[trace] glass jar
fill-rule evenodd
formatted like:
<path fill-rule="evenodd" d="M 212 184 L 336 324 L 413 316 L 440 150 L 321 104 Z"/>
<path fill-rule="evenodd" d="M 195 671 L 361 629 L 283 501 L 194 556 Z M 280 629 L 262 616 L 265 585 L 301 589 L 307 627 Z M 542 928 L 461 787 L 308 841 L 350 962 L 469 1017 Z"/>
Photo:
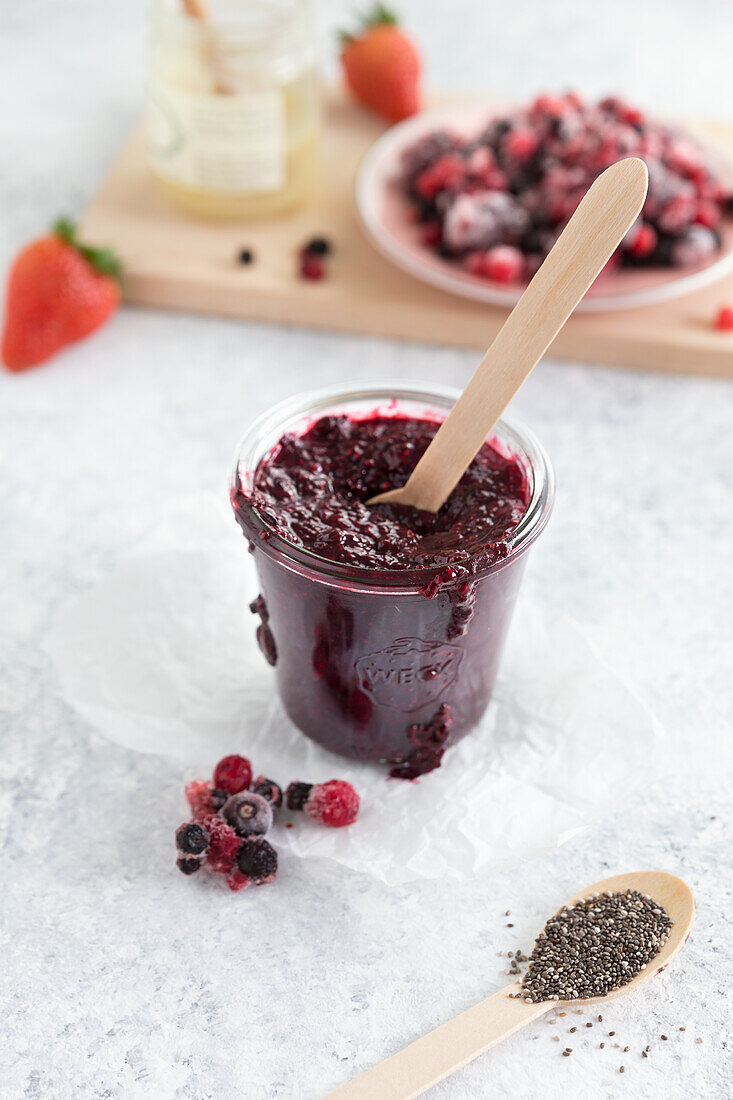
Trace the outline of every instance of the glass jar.
<path fill-rule="evenodd" d="M 307 195 L 314 179 L 319 121 L 318 87 L 309 0 L 207 0 L 202 19 L 188 14 L 182 0 L 154 0 L 148 100 L 148 158 L 152 172 L 165 194 L 185 211 L 200 216 L 232 220 L 272 215 L 298 205 Z"/>
<path fill-rule="evenodd" d="M 547 523 L 554 499 L 554 476 L 547 456 L 531 431 L 503 418 L 490 437 L 496 448 L 517 458 L 525 470 L 531 498 L 504 559 L 428 597 L 425 590 L 439 569 L 375 570 L 328 561 L 277 536 L 247 500 L 258 467 L 284 433 L 305 430 L 320 416 L 347 414 L 405 415 L 441 422 L 459 395 L 449 388 L 378 384 L 360 389 L 330 389 L 292 398 L 261 416 L 246 433 L 238 451 L 232 482 L 232 505 L 253 554 L 262 594 L 250 607 L 261 618 L 256 633 L 264 655 L 274 667 L 281 700 L 290 718 L 306 736 L 339 755 L 405 766 L 405 774 L 429 761 L 434 746 L 455 744 L 477 724 L 489 702 L 528 550 Z"/>

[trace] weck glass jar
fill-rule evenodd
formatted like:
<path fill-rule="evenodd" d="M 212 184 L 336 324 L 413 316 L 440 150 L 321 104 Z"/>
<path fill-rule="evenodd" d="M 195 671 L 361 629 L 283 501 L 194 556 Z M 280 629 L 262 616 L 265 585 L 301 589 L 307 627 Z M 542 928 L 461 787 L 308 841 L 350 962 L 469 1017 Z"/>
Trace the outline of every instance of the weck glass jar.
<path fill-rule="evenodd" d="M 187 213 L 205 217 L 234 220 L 268 216 L 295 207 L 306 198 L 314 179 L 319 123 L 319 103 L 314 41 L 309 0 L 206 0 L 205 9 L 200 0 L 154 0 L 147 113 L 148 163 L 161 190 Z"/>
<path fill-rule="evenodd" d="M 528 503 L 503 559 L 475 572 L 459 585 L 430 590 L 436 569 L 367 569 L 327 560 L 278 536 L 256 510 L 249 497 L 258 467 L 285 433 L 306 431 L 319 417 L 345 414 L 359 418 L 374 414 L 442 421 L 458 396 L 455 390 L 380 384 L 359 389 L 331 389 L 290 399 L 261 416 L 246 433 L 237 455 L 230 493 L 236 518 L 250 544 L 260 584 L 260 596 L 251 606 L 259 618 L 257 637 L 265 658 L 274 666 L 280 697 L 289 716 L 305 735 L 338 754 L 403 766 L 405 777 L 429 769 L 433 745 L 445 747 L 458 741 L 476 725 L 488 705 L 529 548 L 547 524 L 554 498 L 554 477 L 548 457 L 532 433 L 512 420 L 502 419 L 491 435 L 492 446 L 520 462 L 528 488 Z"/>

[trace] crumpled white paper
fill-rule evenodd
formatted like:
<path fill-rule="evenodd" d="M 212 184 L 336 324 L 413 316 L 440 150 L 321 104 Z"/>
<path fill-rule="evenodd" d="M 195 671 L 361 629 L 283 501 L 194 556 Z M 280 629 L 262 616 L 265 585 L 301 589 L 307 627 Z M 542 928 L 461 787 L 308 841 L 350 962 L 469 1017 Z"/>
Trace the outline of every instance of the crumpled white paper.
<path fill-rule="evenodd" d="M 138 554 L 121 563 L 96 589 L 62 609 L 47 640 L 67 700 L 103 734 L 131 750 L 173 756 L 190 766 L 191 775 L 208 777 L 218 757 L 238 750 L 252 759 L 254 769 L 285 784 L 294 779 L 316 782 L 338 777 L 352 781 L 363 799 L 359 820 L 350 828 L 330 830 L 293 814 L 294 829 L 275 827 L 277 848 L 292 855 L 328 858 L 393 885 L 421 878 L 465 879 L 480 873 L 506 869 L 555 848 L 624 801 L 649 778 L 659 724 L 595 654 L 574 623 L 519 601 L 493 701 L 481 725 L 445 755 L 442 767 L 414 782 L 387 779 L 383 766 L 357 763 L 332 755 L 301 735 L 284 713 L 276 697 L 273 673 L 255 645 L 255 623 L 246 606 L 258 590 L 252 562 L 229 510 L 212 496 L 185 501 Z"/>

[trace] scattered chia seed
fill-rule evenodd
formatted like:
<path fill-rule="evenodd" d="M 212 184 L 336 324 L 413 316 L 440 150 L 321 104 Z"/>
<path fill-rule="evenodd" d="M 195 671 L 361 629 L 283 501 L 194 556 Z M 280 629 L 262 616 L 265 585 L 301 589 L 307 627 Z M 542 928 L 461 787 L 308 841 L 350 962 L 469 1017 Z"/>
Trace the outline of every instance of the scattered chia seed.
<path fill-rule="evenodd" d="M 648 1053 L 645 1049 L 643 1052 L 642 1050 L 642 1057 L 644 1058 L 648 1058 Z"/>
<path fill-rule="evenodd" d="M 569 1057 L 571 1052 L 567 1049 L 562 1052 L 562 1053 L 564 1057 Z"/>
<path fill-rule="evenodd" d="M 624 1053 L 625 1052 L 629 1052 L 630 1048 L 631 1047 L 627 1046 L 623 1048 Z"/>
<path fill-rule="evenodd" d="M 514 926 L 514 924 L 512 923 L 507 923 L 506 927 L 511 928 L 515 927 Z"/>
<path fill-rule="evenodd" d="M 611 1037 L 615 1036 L 615 1031 L 611 1031 L 608 1033 L 610 1038 Z"/>
<path fill-rule="evenodd" d="M 603 1022 L 603 1017 L 602 1015 L 598 1015 L 597 1020 L 598 1023 Z"/>
<path fill-rule="evenodd" d="M 556 998 L 570 1000 L 603 996 L 629 983 L 658 953 L 668 937 L 672 924 L 665 910 L 646 895 L 630 890 L 624 892 L 596 894 L 561 910 L 548 921 L 538 938 L 529 959 L 529 966 L 522 983 L 522 993 L 514 995 L 536 1003 Z"/>
<path fill-rule="evenodd" d="M 651 1050 L 651 1046 L 649 1045 L 647 1045 L 645 1049 L 646 1052 L 648 1052 Z"/>
<path fill-rule="evenodd" d="M 508 909 L 505 913 L 506 918 L 507 917 L 511 915 L 511 911 L 509 910 Z"/>
<path fill-rule="evenodd" d="M 242 248 L 238 254 L 237 259 L 240 264 L 247 265 L 251 264 L 254 260 L 254 254 L 250 248 Z"/>
<path fill-rule="evenodd" d="M 619 1073 L 623 1073 L 625 1072 L 625 1068 L 622 1064 L 619 1069 Z"/>
<path fill-rule="evenodd" d="M 591 1028 L 593 1027 L 593 1023 L 591 1022 L 587 1022 L 585 1026 L 587 1027 L 585 1028 Z"/>
<path fill-rule="evenodd" d="M 605 1043 L 603 1042 L 601 1042 L 599 1046 L 600 1046 L 600 1049 L 604 1049 L 605 1047 Z"/>
<path fill-rule="evenodd" d="M 668 1036 L 664 1035 L 661 1035 L 660 1037 L 663 1041 L 667 1041 L 668 1040 Z"/>
<path fill-rule="evenodd" d="M 683 1026 L 681 1026 L 680 1028 L 679 1026 L 679 1031 L 683 1032 L 687 1029 Z"/>
<path fill-rule="evenodd" d="M 577 1027 L 573 1027 L 569 1029 L 570 1033 L 574 1033 L 577 1031 Z"/>

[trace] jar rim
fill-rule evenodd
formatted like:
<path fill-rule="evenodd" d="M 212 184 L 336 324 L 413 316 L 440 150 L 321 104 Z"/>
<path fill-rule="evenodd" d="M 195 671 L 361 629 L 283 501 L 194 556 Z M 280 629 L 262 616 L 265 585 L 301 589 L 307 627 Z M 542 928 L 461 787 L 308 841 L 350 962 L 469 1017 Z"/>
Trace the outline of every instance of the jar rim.
<path fill-rule="evenodd" d="M 230 485 L 230 494 L 240 487 L 249 488 L 242 479 L 243 464 L 246 476 L 253 479 L 259 464 L 281 437 L 300 423 L 336 410 L 346 411 L 350 403 L 374 402 L 375 410 L 383 403 L 390 406 L 401 401 L 423 403 L 428 408 L 450 409 L 461 393 L 456 388 L 439 384 L 402 381 L 368 380 L 358 385 L 329 386 L 300 392 L 272 406 L 254 420 L 242 437 L 236 450 Z M 439 566 L 417 567 L 413 569 L 380 569 L 332 561 L 282 538 L 261 516 L 254 505 L 247 508 L 248 536 L 261 550 L 297 571 L 367 590 L 412 592 L 425 586 L 440 570 Z M 550 516 L 554 502 L 555 480 L 553 467 L 542 445 L 532 431 L 513 417 L 501 417 L 488 438 L 496 439 L 524 462 L 531 477 L 531 495 L 524 514 L 509 539 L 510 549 L 506 557 L 470 575 L 472 580 L 494 573 L 512 563 L 529 548 L 544 528 Z"/>

